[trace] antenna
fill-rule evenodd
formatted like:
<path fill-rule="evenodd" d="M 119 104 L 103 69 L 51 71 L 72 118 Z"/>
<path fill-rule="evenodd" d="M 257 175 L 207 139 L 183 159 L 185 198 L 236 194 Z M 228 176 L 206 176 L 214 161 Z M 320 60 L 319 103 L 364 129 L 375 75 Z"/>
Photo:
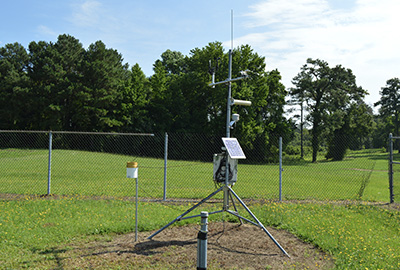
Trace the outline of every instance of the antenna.
<path fill-rule="evenodd" d="M 239 218 L 240 222 L 246 221 L 262 229 L 285 255 L 290 256 L 280 245 L 234 191 L 231 187 L 236 183 L 237 175 L 238 159 L 244 159 L 246 158 L 236 138 L 230 138 L 230 130 L 239 119 L 239 114 L 233 114 L 231 122 L 231 106 L 236 105 L 251 106 L 251 101 L 241 100 L 236 100 L 231 97 L 231 82 L 249 78 L 248 74 L 249 70 L 241 71 L 241 76 L 236 78 L 232 78 L 232 63 L 233 41 L 233 10 L 231 10 L 231 48 L 229 51 L 229 70 L 227 79 L 219 82 L 215 82 L 215 74 L 218 68 L 218 64 L 219 58 L 214 58 L 216 61 L 216 66 L 212 68 L 212 61 L 209 59 L 209 72 L 212 77 L 212 82 L 208 85 L 214 88 L 219 84 L 228 84 L 227 112 L 226 131 L 226 138 L 221 138 L 224 144 L 223 153 L 214 154 L 214 182 L 222 185 L 216 190 L 169 223 L 147 238 L 151 239 L 159 233 L 174 223 L 181 220 L 200 216 L 201 215 L 185 216 L 202 204 L 221 191 L 223 192 L 223 209 L 208 213 L 209 215 L 224 212 L 229 213 Z M 253 221 L 240 215 L 237 210 L 234 200 L 234 196 L 253 219 Z M 230 209 L 229 200 L 231 200 L 235 211 Z"/>
<path fill-rule="evenodd" d="M 233 8 L 231 11 L 231 50 L 233 50 Z"/>
<path fill-rule="evenodd" d="M 233 8 L 231 11 L 231 48 L 229 51 L 229 64 L 228 77 L 225 81 L 215 82 L 215 73 L 217 69 L 211 68 L 211 59 L 209 62 L 209 71 L 212 76 L 212 82 L 208 85 L 215 88 L 215 85 L 222 84 L 228 84 L 228 88 L 227 109 L 226 132 L 226 137 L 229 138 L 230 136 L 230 129 L 232 128 L 231 113 L 231 106 L 234 105 L 251 106 L 251 101 L 236 100 L 231 97 L 231 82 L 245 79 L 249 77 L 248 72 L 251 72 L 248 70 L 244 71 L 240 71 L 241 77 L 232 78 L 232 64 L 233 42 Z M 217 68 L 218 66 L 218 60 L 217 62 Z"/>

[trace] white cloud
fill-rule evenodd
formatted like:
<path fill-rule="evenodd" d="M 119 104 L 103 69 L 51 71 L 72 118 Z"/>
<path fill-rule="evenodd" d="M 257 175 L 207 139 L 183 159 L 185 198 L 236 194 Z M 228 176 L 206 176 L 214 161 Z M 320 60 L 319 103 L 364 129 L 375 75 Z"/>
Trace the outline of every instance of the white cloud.
<path fill-rule="evenodd" d="M 82 27 L 91 27 L 96 26 L 101 22 L 102 14 L 102 5 L 100 2 L 93 0 L 88 0 L 80 4 L 74 4 L 73 7 L 73 12 L 71 21 L 76 25 Z"/>
<path fill-rule="evenodd" d="M 58 33 L 50 28 L 50 27 L 44 25 L 40 25 L 37 27 L 37 31 L 38 31 L 40 35 L 46 36 L 50 36 L 52 39 L 55 35 L 56 37 Z"/>
<path fill-rule="evenodd" d="M 400 9 L 400 1 L 392 0 L 360 0 L 355 2 L 351 9 L 333 9 L 329 1 L 313 0 L 266 0 L 250 7 L 253 11 L 247 14 L 248 21 L 246 25 L 251 33 L 236 39 L 234 44 L 249 44 L 258 52 L 266 57 L 268 69 L 278 68 L 282 74 L 284 83 L 287 87 L 291 86 L 291 79 L 297 74 L 307 58 L 318 58 L 326 61 L 332 66 L 340 64 L 353 70 L 359 84 L 370 92 L 371 96 L 367 98 L 367 102 L 372 103 L 379 99 L 379 89 L 384 86 L 387 79 L 400 75 L 395 73 L 400 65 L 400 37 L 396 28 L 400 25 L 400 17 L 397 13 Z"/>
<path fill-rule="evenodd" d="M 300 25 L 309 25 L 315 23 L 315 20 L 321 17 L 320 15 L 326 13 L 328 11 L 328 6 L 326 1 L 316 0 L 299 0 L 295 1 L 291 0 L 271 0 L 269 1 L 261 2 L 250 7 L 255 11 L 248 15 L 254 19 L 248 23 L 248 27 L 256 27 L 265 26 L 273 24 L 277 24 L 277 28 L 290 27 L 297 27 Z"/>

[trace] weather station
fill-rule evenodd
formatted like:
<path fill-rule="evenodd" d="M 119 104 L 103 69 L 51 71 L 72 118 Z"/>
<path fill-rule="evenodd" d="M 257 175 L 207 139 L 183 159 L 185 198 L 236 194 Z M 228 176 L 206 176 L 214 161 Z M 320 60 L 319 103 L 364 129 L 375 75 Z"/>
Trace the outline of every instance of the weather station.
<path fill-rule="evenodd" d="M 185 212 L 180 215 L 163 227 L 148 237 L 149 240 L 176 222 L 190 218 L 201 217 L 201 214 L 189 216 L 187 215 L 201 205 L 221 191 L 223 192 L 223 205 L 221 210 L 207 213 L 210 215 L 225 212 L 237 217 L 242 224 L 244 220 L 262 229 L 282 252 L 286 256 L 290 257 L 283 247 L 279 244 L 265 227 L 251 211 L 237 194 L 234 192 L 233 187 L 237 182 L 238 164 L 238 159 L 247 159 L 237 139 L 230 136 L 231 129 L 233 129 L 240 118 L 239 114 L 235 114 L 231 115 L 231 107 L 235 105 L 242 106 L 252 106 L 251 101 L 234 99 L 232 97 L 232 82 L 243 80 L 249 78 L 250 70 L 240 71 L 240 77 L 232 78 L 232 55 L 233 49 L 229 49 L 229 59 L 228 78 L 223 81 L 215 82 L 215 74 L 218 69 L 218 64 L 219 58 L 216 58 L 216 67 L 211 67 L 211 59 L 209 62 L 209 70 L 212 80 L 209 86 L 215 88 L 216 85 L 225 84 L 228 86 L 227 106 L 226 131 L 226 137 L 222 138 L 223 145 L 221 153 L 214 154 L 213 161 L 213 179 L 217 189 Z M 246 218 L 239 214 L 235 203 L 234 198 L 239 202 L 252 218 L 253 220 Z M 233 211 L 230 206 L 230 202 L 232 201 Z"/>

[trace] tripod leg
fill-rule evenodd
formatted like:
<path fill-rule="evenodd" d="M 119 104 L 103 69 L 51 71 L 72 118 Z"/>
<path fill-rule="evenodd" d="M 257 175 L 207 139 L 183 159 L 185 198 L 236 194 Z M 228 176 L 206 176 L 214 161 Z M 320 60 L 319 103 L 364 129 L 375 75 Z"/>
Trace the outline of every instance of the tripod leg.
<path fill-rule="evenodd" d="M 221 187 L 199 202 L 182 214 L 180 215 L 172 221 L 160 229 L 147 238 L 147 239 L 151 239 L 165 229 L 177 221 L 181 220 L 182 218 L 200 205 L 212 197 L 220 191 L 221 191 L 223 187 Z"/>
<path fill-rule="evenodd" d="M 229 192 L 229 196 L 232 202 L 233 208 L 234 206 L 234 210 L 238 213 L 237 208 L 232 196 L 231 192 Z M 242 218 L 239 216 L 238 218 L 240 222 L 241 226 L 243 223 Z"/>
<path fill-rule="evenodd" d="M 289 255 L 283 248 L 274 238 L 269 232 L 257 218 L 250 210 L 240 198 L 232 189 L 233 188 L 228 187 L 230 191 L 236 198 L 240 203 L 247 211 L 257 223 L 259 227 L 261 227 L 263 230 L 270 238 L 283 253 L 289 257 L 290 257 Z"/>

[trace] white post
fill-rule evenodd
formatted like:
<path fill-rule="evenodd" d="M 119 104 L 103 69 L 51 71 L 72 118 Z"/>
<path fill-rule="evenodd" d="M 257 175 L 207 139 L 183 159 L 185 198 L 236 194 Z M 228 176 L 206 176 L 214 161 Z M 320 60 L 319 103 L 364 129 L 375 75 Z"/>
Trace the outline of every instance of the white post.
<path fill-rule="evenodd" d="M 127 162 L 127 178 L 135 178 L 136 187 L 135 204 L 135 241 L 139 240 L 138 239 L 138 163 L 136 162 Z"/>

